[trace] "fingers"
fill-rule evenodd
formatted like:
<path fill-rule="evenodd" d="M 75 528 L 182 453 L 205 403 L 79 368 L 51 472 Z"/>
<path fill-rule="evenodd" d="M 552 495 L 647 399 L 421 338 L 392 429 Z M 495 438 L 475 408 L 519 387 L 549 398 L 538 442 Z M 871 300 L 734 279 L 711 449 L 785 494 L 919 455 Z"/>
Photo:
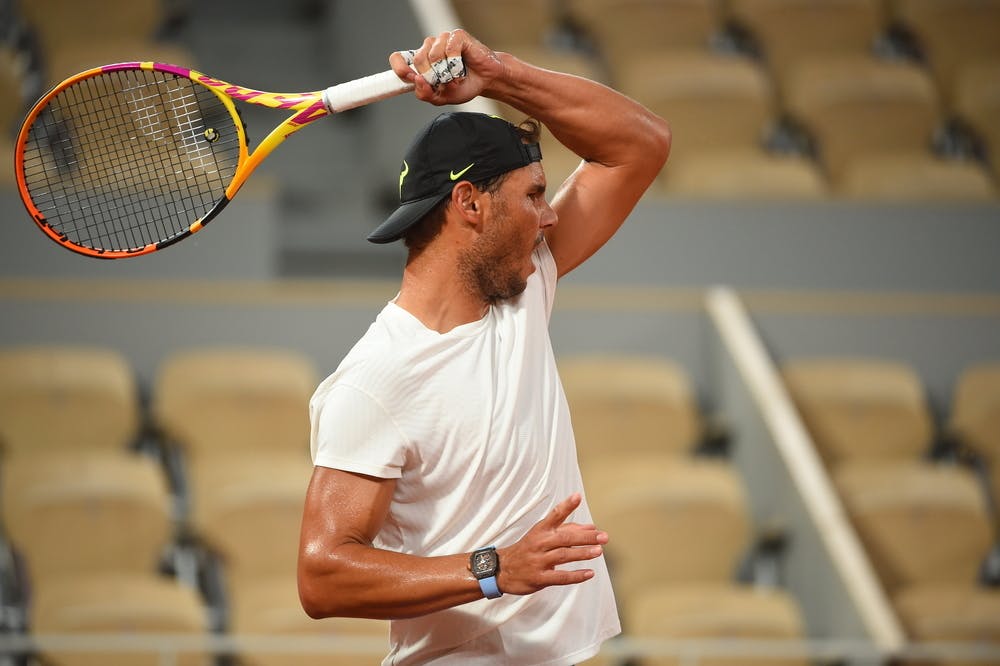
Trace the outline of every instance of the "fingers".
<path fill-rule="evenodd" d="M 407 61 L 402 52 L 393 52 L 389 58 L 389 63 L 392 69 L 401 80 L 409 82 L 413 82 L 416 74 Z"/>
<path fill-rule="evenodd" d="M 472 41 L 466 32 L 460 29 L 442 33 L 436 37 L 427 37 L 418 50 L 409 52 L 408 65 L 425 80 L 428 85 L 423 85 L 418 78 L 406 74 L 397 57 L 389 57 L 393 68 L 400 77 L 415 84 L 418 98 L 428 100 L 441 92 L 439 87 L 465 77 L 467 72 L 462 56 L 463 52 Z M 403 60 L 408 60 L 404 54 Z"/>
<path fill-rule="evenodd" d="M 559 527 L 579 506 L 582 501 L 582 497 L 580 493 L 573 493 L 554 507 L 550 513 L 539 523 L 552 528 Z"/>

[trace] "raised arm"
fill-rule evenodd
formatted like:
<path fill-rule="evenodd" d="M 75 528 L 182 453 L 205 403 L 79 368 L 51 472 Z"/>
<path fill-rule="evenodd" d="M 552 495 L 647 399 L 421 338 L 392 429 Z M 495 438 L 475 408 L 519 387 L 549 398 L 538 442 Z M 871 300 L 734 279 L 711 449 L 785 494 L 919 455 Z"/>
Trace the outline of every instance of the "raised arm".
<path fill-rule="evenodd" d="M 605 86 L 582 78 L 539 68 L 506 53 L 496 53 L 460 29 L 427 40 L 414 58 L 414 65 L 420 72 L 431 68 L 429 63 L 461 54 L 467 67 L 467 77 L 433 88 L 411 71 L 401 57 L 395 55 L 389 60 L 397 74 L 415 83 L 417 98 L 436 104 L 459 104 L 480 95 L 501 101 L 542 122 L 554 136 L 584 161 L 556 193 L 551 204 L 559 217 L 559 223 L 547 232 L 547 240 L 555 258 L 560 275 L 564 275 L 591 256 L 616 232 L 663 166 L 669 153 L 671 137 L 667 122 L 633 100 Z"/>
<path fill-rule="evenodd" d="M 469 553 L 432 557 L 418 557 L 375 548 L 372 543 L 387 514 L 396 482 L 316 466 L 306 497 L 299 552 L 298 585 L 302 607 L 313 618 L 341 616 L 389 619 L 418 616 L 484 598 L 469 566 Z M 568 570 L 555 569 L 559 565 L 598 557 L 608 536 L 592 526 L 564 522 L 582 501 L 577 494 L 561 502 L 517 543 L 498 550 L 501 563 L 498 586 L 504 594 L 529 594 L 547 586 L 574 584 L 590 579 L 594 572 L 588 569 Z"/>

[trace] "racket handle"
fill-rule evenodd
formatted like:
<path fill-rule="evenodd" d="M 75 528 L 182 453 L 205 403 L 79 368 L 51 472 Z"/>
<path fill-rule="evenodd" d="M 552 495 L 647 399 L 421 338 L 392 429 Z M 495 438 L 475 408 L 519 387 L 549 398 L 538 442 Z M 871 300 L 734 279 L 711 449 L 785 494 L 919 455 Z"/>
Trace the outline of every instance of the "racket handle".
<path fill-rule="evenodd" d="M 414 90 L 413 84 L 401 80 L 394 71 L 390 70 L 326 88 L 322 95 L 323 102 L 328 110 L 333 113 L 341 112 Z M 431 69 L 422 75 L 433 87 L 456 79 L 465 76 L 465 68 L 461 57 L 451 57 L 432 64 Z M 401 51 L 400 53 L 412 69 L 414 51 Z"/>
<path fill-rule="evenodd" d="M 322 94 L 323 101 L 328 110 L 334 113 L 341 112 L 414 90 L 413 84 L 401 80 L 391 69 L 383 72 L 329 87 Z"/>

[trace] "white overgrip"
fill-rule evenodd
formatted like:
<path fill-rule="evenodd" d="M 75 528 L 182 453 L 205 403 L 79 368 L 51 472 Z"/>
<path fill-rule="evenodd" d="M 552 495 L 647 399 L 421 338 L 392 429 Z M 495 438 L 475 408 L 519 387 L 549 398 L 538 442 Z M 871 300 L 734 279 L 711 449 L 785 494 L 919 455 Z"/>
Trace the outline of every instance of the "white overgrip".
<path fill-rule="evenodd" d="M 322 94 L 323 101 L 328 110 L 335 113 L 358 107 L 407 92 L 413 89 L 413 84 L 401 80 L 391 69 L 383 72 L 333 86 L 326 89 Z"/>
<path fill-rule="evenodd" d="M 394 96 L 413 90 L 413 84 L 401 80 L 392 70 L 383 72 L 333 86 L 326 89 L 321 96 L 328 110 L 334 113 L 340 112 Z M 461 57 L 455 56 L 433 63 L 430 70 L 421 74 L 433 87 L 465 76 L 465 68 Z M 401 54 L 414 71 L 413 60 L 414 51 L 402 51 Z"/>

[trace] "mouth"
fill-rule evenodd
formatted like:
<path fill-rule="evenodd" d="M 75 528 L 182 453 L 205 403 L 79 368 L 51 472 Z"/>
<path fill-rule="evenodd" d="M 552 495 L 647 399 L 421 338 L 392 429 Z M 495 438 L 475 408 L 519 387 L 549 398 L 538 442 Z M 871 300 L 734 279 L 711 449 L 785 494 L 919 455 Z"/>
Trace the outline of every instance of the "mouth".
<path fill-rule="evenodd" d="M 534 244 L 535 248 L 536 247 L 540 245 L 544 240 L 544 233 L 540 230 Z"/>

